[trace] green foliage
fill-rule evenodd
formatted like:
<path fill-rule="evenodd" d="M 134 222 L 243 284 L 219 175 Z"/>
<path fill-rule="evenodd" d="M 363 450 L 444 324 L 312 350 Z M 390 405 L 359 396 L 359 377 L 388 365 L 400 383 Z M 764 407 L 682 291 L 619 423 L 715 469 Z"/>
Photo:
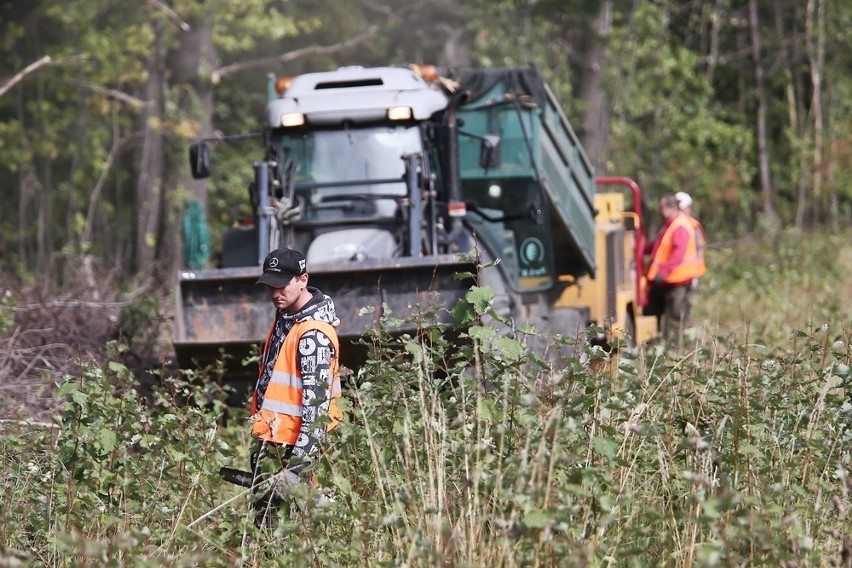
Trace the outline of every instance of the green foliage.
<path fill-rule="evenodd" d="M 92 368 L 60 385 L 58 392 L 66 400 L 63 413 L 55 418 L 55 424 L 2 423 L 2 456 L 7 468 L 2 485 L 6 503 L 0 515 L 4 549 L 17 552 L 42 565 L 93 563 L 105 565 L 125 565 L 128 558 L 138 563 L 158 559 L 165 562 L 180 560 L 188 565 L 216 557 L 215 548 L 190 531 L 180 539 L 188 549 L 175 548 L 170 544 L 178 528 L 187 524 L 213 497 L 208 491 L 220 465 L 232 456 L 235 440 L 219 433 L 217 421 L 223 409 L 210 388 L 193 387 L 180 380 L 168 380 L 153 395 L 149 405 L 144 405 L 128 370 L 120 363 L 109 363 L 104 369 Z"/>
<path fill-rule="evenodd" d="M 545 78 L 563 107 L 564 111 L 576 129 L 582 122 L 581 115 L 585 101 L 576 95 L 582 88 L 585 46 L 594 41 L 584 34 L 580 35 L 571 32 L 575 29 L 592 30 L 591 22 L 599 8 L 594 3 L 581 0 L 573 0 L 569 2 L 507 2 L 479 1 L 475 3 L 476 9 L 471 11 L 469 26 L 472 40 L 471 65 L 481 67 L 508 67 L 525 65 L 533 61 L 540 67 Z M 509 37 L 517 39 L 513 41 L 505 41 Z"/>
<path fill-rule="evenodd" d="M 607 171 L 628 171 L 649 193 L 649 203 L 664 193 L 684 190 L 692 194 L 696 202 L 696 212 L 715 236 L 723 228 L 740 228 L 748 219 L 752 196 L 742 188 L 750 187 L 756 171 L 751 128 L 738 116 L 715 101 L 712 89 L 701 69 L 698 56 L 671 36 L 666 8 L 653 3 L 644 3 L 627 13 L 617 13 L 616 17 L 630 19 L 616 24 L 610 41 L 611 53 L 608 82 L 609 90 L 613 95 L 613 146 L 608 159 Z"/>
<path fill-rule="evenodd" d="M 279 41 L 284 38 L 300 35 L 296 20 L 266 0 L 251 0 L 235 4 L 228 1 L 217 2 L 214 6 L 199 6 L 202 10 L 215 12 L 217 19 L 216 40 L 223 53 L 245 52 L 256 49 L 260 41 Z M 303 22 L 308 27 L 312 26 L 310 21 Z"/>
<path fill-rule="evenodd" d="M 15 324 L 15 320 L 14 311 L 7 308 L 13 308 L 16 304 L 15 299 L 10 290 L 6 289 L 4 290 L 0 289 L 0 336 L 5 337 Z"/>
<path fill-rule="evenodd" d="M 309 490 L 296 490 L 291 511 L 282 511 L 275 528 L 260 530 L 252 524 L 246 491 L 226 484 L 215 474 L 222 464 L 245 469 L 250 441 L 244 412 L 233 408 L 224 427 L 219 392 L 170 379 L 143 404 L 126 369 L 118 363 L 90 369 L 60 385 L 66 406 L 53 425 L 0 422 L 0 487 L 6 500 L 0 512 L 1 556 L 37 565 L 252 565 L 573 566 L 621 564 L 634 566 L 837 565 L 850 536 L 852 440 L 852 341 L 848 308 L 829 301 L 851 259 L 842 236 L 814 235 L 806 239 L 789 236 L 773 246 L 744 243 L 724 254 L 762 262 L 762 269 L 723 268 L 720 251 L 713 251 L 715 266 L 700 289 L 698 319 L 705 331 L 685 353 L 653 345 L 608 354 L 597 347 L 576 346 L 578 357 L 551 362 L 528 350 L 525 334 L 511 335 L 481 323 L 490 316 L 492 295 L 487 288 L 472 288 L 453 314 L 466 331 L 460 341 L 451 341 L 441 329 L 424 325 L 417 333 L 395 336 L 376 330 L 367 363 L 344 382 L 346 420 L 332 432 L 317 474 L 325 501 Z M 768 321 L 783 320 L 790 332 L 752 324 L 750 335 L 743 319 L 715 327 L 704 319 L 733 296 L 745 309 L 772 293 L 777 301 L 759 314 Z M 813 270 L 807 292 L 826 318 L 810 320 L 797 302 L 802 270 Z M 552 349 L 567 340 L 554 336 Z M 815 258 L 801 261 L 805 249 Z"/>

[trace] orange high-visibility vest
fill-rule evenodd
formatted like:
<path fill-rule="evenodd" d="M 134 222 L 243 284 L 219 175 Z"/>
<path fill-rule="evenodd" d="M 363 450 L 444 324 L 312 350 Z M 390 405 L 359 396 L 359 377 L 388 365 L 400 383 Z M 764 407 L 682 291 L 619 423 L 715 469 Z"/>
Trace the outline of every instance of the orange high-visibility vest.
<path fill-rule="evenodd" d="M 328 393 L 330 401 L 328 413 L 331 421 L 326 429 L 330 431 L 342 418 L 342 413 L 336 405 L 336 399 L 342 396 L 338 374 L 339 364 L 339 342 L 334 327 L 327 323 L 315 320 L 307 320 L 296 323 L 286 336 L 275 363 L 271 378 L 265 393 L 261 408 L 257 409 L 257 393 L 252 397 L 251 414 L 253 418 L 252 435 L 263 440 L 276 443 L 294 445 L 298 438 L 302 423 L 303 386 L 301 372 L 296 364 L 300 338 L 306 332 L 312 329 L 320 330 L 331 340 L 334 350 L 334 356 L 331 362 L 331 382 Z M 272 334 L 272 329 L 267 340 L 267 345 Z"/>
<path fill-rule="evenodd" d="M 699 257 L 702 263 L 704 263 L 705 233 L 704 229 L 701 223 L 695 218 L 690 216 L 689 220 L 693 227 L 695 232 L 697 251 Z"/>
<path fill-rule="evenodd" d="M 690 218 L 681 212 L 672 221 L 661 238 L 660 242 L 654 253 L 647 275 L 647 280 L 652 281 L 658 273 L 661 265 L 665 264 L 671 254 L 673 245 L 672 241 L 675 230 L 681 227 L 685 229 L 688 235 L 687 247 L 681 263 L 677 266 L 663 279 L 666 284 L 681 284 L 704 275 L 706 271 L 706 266 L 704 262 L 702 251 L 699 251 L 698 244 L 697 232 Z"/>

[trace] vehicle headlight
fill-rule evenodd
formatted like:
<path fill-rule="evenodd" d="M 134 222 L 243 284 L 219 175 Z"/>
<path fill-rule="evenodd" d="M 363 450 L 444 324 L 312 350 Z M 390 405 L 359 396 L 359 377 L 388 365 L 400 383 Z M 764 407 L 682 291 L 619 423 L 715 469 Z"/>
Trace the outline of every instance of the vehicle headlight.
<path fill-rule="evenodd" d="M 411 107 L 405 106 L 401 106 L 397 107 L 389 107 L 387 111 L 387 118 L 390 120 L 408 120 L 412 118 L 413 114 Z"/>
<path fill-rule="evenodd" d="M 303 113 L 285 113 L 280 115 L 280 125 L 283 127 L 293 127 L 302 126 L 305 122 L 305 118 Z"/>

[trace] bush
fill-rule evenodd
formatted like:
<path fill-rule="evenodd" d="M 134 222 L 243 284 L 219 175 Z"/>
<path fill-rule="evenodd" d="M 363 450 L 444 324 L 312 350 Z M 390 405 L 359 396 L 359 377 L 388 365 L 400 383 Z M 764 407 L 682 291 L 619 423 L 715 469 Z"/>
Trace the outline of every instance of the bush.
<path fill-rule="evenodd" d="M 850 331 L 841 306 L 817 324 L 801 311 L 770 314 L 794 330 L 788 334 L 727 321 L 718 334 L 698 334 L 690 351 L 678 352 L 656 345 L 607 353 L 595 346 L 570 345 L 579 356 L 554 362 L 527 350 L 528 335 L 504 336 L 478 322 L 490 307 L 478 289 L 458 315 L 469 318 L 465 343 L 450 342 L 434 327 L 400 338 L 375 336 L 369 360 L 347 384 L 344 403 L 348 419 L 332 433 L 318 472 L 323 494 L 331 498 L 320 508 L 313 494 L 295 493 L 296 506 L 269 530 L 254 527 L 246 490 L 222 482 L 216 472 L 223 465 L 245 468 L 250 440 L 244 410 L 230 409 L 224 426 L 224 396 L 206 376 L 187 376 L 166 380 L 143 405 L 129 372 L 121 364 L 90 365 L 58 387 L 65 407 L 52 424 L 1 423 L 0 456 L 3 460 L 0 563 L 38 565 L 210 565 L 350 566 L 693 565 L 844 565 L 852 554 L 851 518 L 852 404 L 849 397 Z M 701 291 L 705 310 L 725 300 L 727 291 L 762 278 L 745 270 L 725 276 L 722 270 Z M 743 312 L 766 299 L 757 294 L 738 299 Z M 549 349 L 563 353 L 568 339 L 554 336 Z M 831 294 L 814 299 L 830 306 Z M 774 309 L 788 305 L 780 294 Z"/>

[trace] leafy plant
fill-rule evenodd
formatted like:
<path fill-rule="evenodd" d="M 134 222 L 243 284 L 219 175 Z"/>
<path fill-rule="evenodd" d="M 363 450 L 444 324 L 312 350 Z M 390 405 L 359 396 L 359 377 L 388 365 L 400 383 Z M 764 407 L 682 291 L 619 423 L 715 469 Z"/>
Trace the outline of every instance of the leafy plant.
<path fill-rule="evenodd" d="M 321 489 L 299 488 L 291 494 L 274 527 L 260 530 L 253 525 L 249 492 L 219 479 L 220 466 L 246 468 L 251 441 L 243 409 L 226 408 L 213 376 L 200 372 L 162 380 L 149 399 L 141 398 L 127 369 L 117 363 L 88 367 L 59 386 L 66 405 L 53 424 L 0 422 L 3 506 L 0 510 L 0 561 L 44 566 L 129 565 L 435 566 L 608 565 L 727 566 L 736 564 L 838 566 L 850 555 L 852 401 L 849 397 L 852 336 L 842 307 L 824 322 L 809 321 L 786 285 L 745 295 L 741 282 L 770 282 L 747 263 L 737 271 L 718 270 L 701 289 L 697 322 L 704 330 L 684 352 L 654 344 L 611 352 L 553 336 L 545 353 L 529 351 L 532 328 L 508 334 L 494 327 L 489 290 L 473 287 L 454 313 L 466 330 L 460 340 L 452 340 L 423 313 L 412 320 L 421 324 L 416 334 L 391 335 L 392 318 L 369 338 L 369 359 L 345 384 L 345 421 L 331 434 L 317 473 Z M 748 312 L 769 293 L 777 294 L 771 317 L 794 329 L 788 333 L 732 320 L 709 326 L 707 318 L 733 291 L 740 295 L 739 309 Z M 772 260 L 785 275 L 802 245 L 793 238 L 780 249 L 740 245 L 740 255 Z M 830 301 L 836 273 L 828 270 L 813 274 L 816 304 Z M 550 355 L 567 347 L 577 356 L 554 361 Z M 816 257 L 803 265 L 823 266 Z"/>

